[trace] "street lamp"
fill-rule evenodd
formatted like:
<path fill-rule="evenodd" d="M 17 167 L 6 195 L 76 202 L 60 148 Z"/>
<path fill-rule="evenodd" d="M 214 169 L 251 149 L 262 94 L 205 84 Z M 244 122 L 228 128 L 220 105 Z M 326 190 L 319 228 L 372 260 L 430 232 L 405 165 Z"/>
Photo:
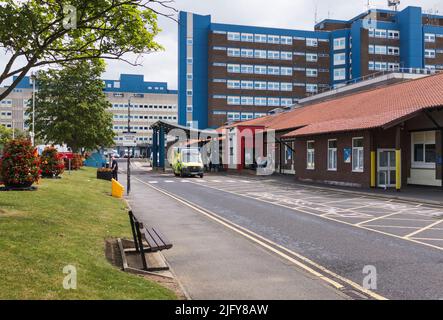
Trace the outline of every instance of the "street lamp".
<path fill-rule="evenodd" d="M 131 186 L 130 177 L 130 158 L 131 156 L 130 151 L 130 147 L 136 142 L 132 140 L 131 144 L 126 141 L 128 143 L 127 146 L 128 150 L 127 167 L 127 195 L 129 195 Z M 128 100 L 128 107 L 127 111 L 128 119 L 128 123 L 127 127 L 129 131 L 125 132 L 128 136 L 128 137 L 132 137 L 133 136 L 131 135 L 136 133 L 131 131 L 130 121 L 131 113 L 130 109 L 131 107 L 131 98 L 134 96 L 130 96 Z M 129 140 L 130 139 L 126 139 L 124 140 Z"/>
<path fill-rule="evenodd" d="M 36 79 L 37 77 L 35 73 L 33 72 L 32 71 L 31 77 L 33 86 L 32 97 L 32 130 L 30 134 L 33 147 L 34 145 L 35 147 L 35 101 L 36 83 Z"/>

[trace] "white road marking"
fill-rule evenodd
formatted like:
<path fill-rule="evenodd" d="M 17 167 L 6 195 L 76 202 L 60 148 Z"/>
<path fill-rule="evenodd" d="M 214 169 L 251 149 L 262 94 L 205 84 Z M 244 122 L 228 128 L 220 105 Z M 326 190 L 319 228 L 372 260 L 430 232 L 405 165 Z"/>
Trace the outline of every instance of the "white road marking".
<path fill-rule="evenodd" d="M 429 225 L 425 227 L 421 228 L 420 229 L 405 236 L 403 237 L 408 238 L 409 238 L 416 234 L 420 233 L 437 225 L 443 222 L 443 220 L 439 220 L 441 221 L 436 221 L 436 222 Z"/>
<path fill-rule="evenodd" d="M 168 196 L 200 213 L 247 238 L 287 260 L 303 269 L 309 273 L 327 282 L 339 290 L 345 287 L 343 285 L 313 269 L 305 263 L 308 263 L 314 267 L 347 284 L 377 300 L 386 300 L 388 299 L 374 292 L 363 287 L 358 284 L 331 271 L 311 260 L 266 238 L 255 233 L 224 218 L 208 210 L 204 211 L 195 205 L 178 197 L 166 191 L 148 184 L 137 178 L 134 179 Z M 303 261 L 303 263 L 291 257 L 283 251 L 285 251 Z"/>
<path fill-rule="evenodd" d="M 159 182 L 157 181 L 148 181 L 149 184 L 156 184 Z"/>

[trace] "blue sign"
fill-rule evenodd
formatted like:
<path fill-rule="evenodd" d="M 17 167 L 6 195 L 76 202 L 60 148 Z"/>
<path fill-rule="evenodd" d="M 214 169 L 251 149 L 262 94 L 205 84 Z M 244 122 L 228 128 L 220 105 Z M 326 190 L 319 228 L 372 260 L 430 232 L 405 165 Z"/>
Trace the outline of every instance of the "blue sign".
<path fill-rule="evenodd" d="M 344 162 L 347 163 L 351 163 L 351 161 L 352 149 L 350 148 L 344 148 Z"/>

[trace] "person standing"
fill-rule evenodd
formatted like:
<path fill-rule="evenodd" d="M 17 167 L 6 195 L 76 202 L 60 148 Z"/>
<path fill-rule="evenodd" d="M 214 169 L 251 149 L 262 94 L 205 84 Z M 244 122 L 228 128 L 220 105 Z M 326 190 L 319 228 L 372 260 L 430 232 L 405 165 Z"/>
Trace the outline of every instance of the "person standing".
<path fill-rule="evenodd" d="M 114 178 L 117 182 L 118 180 L 118 163 L 115 158 L 116 157 L 112 156 L 112 160 L 111 165 L 113 180 Z"/>

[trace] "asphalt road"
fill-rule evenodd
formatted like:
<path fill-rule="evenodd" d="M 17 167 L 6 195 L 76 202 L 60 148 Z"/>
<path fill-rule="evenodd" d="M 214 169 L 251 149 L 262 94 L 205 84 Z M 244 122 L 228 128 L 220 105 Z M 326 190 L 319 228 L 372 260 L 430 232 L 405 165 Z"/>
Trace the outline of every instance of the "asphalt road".
<path fill-rule="evenodd" d="M 366 266 L 375 266 L 377 275 L 377 289 L 373 291 L 389 299 L 443 299 L 443 257 L 442 242 L 439 237 L 443 238 L 443 224 L 432 216 L 441 208 L 426 207 L 411 203 L 400 203 L 384 200 L 380 203 L 375 203 L 376 199 L 366 199 L 348 194 L 323 192 L 287 186 L 263 179 L 259 181 L 255 178 L 216 176 L 208 176 L 201 180 L 197 178 L 181 179 L 168 175 L 142 173 L 134 171 L 134 175 L 143 181 L 187 200 L 284 247 L 302 255 L 345 278 L 362 285 L 366 275 L 363 271 Z M 420 231 L 425 232 L 432 232 L 432 236 L 420 237 L 416 240 L 410 234 L 416 236 Z M 337 207 L 329 202 L 344 202 L 349 204 Z M 400 215 L 387 223 L 382 221 L 397 214 Z M 353 211 L 353 207 L 360 207 L 363 212 Z M 295 204 L 289 199 L 298 199 Z M 367 228 L 364 221 L 370 221 Z M 311 206 L 313 210 L 306 210 Z"/>

